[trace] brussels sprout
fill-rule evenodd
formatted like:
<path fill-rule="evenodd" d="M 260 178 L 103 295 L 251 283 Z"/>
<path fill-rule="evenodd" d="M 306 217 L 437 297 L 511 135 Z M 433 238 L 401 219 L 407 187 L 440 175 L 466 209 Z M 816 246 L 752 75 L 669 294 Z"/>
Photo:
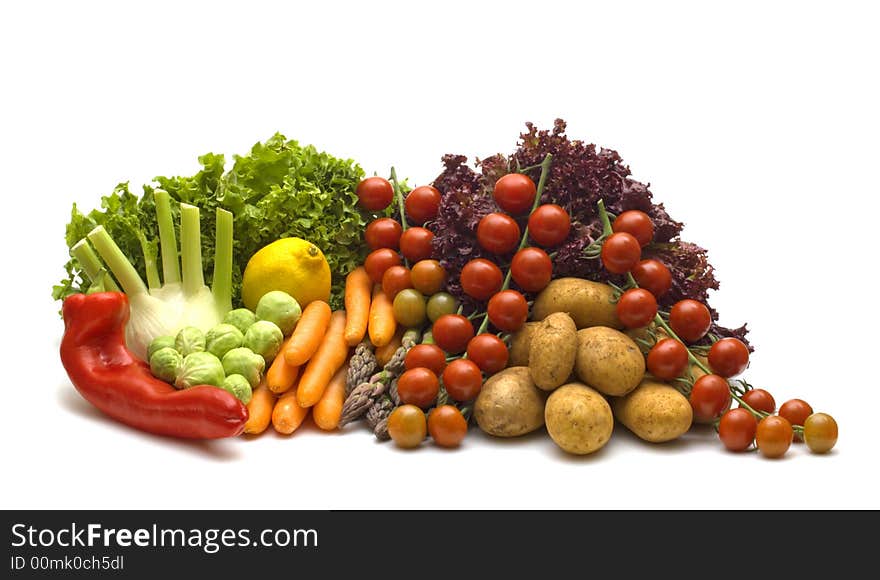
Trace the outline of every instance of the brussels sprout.
<path fill-rule="evenodd" d="M 174 382 L 182 365 L 183 357 L 178 351 L 171 347 L 166 346 L 155 351 L 149 359 L 150 367 L 152 374 L 156 377 L 162 380 L 170 383 Z"/>
<path fill-rule="evenodd" d="M 283 335 L 286 336 L 292 332 L 301 315 L 301 308 L 298 302 L 291 296 L 285 292 L 276 290 L 268 292 L 261 297 L 256 307 L 256 316 L 257 320 L 263 320 L 275 323 L 281 330 Z"/>
<path fill-rule="evenodd" d="M 252 397 L 252 388 L 249 382 L 244 376 L 237 374 L 231 374 L 226 377 L 221 387 L 234 395 L 244 404 L 248 404 Z"/>
<path fill-rule="evenodd" d="M 221 359 L 229 350 L 242 346 L 243 340 L 243 334 L 236 326 L 229 324 L 220 324 L 209 330 L 206 336 L 206 350 Z"/>
<path fill-rule="evenodd" d="M 203 384 L 216 386 L 220 387 L 225 379 L 224 369 L 220 359 L 208 352 L 193 352 L 183 358 L 181 367 L 175 382 L 177 388 L 184 389 Z"/>
<path fill-rule="evenodd" d="M 222 365 L 224 372 L 228 375 L 236 374 L 241 375 L 247 379 L 251 387 L 254 388 L 259 384 L 261 375 L 265 367 L 265 361 L 262 356 L 255 353 L 250 349 L 245 347 L 233 348 L 225 354 L 222 360 Z"/>
<path fill-rule="evenodd" d="M 236 327 L 243 335 L 247 330 L 256 320 L 255 314 L 247 308 L 239 308 L 230 311 L 225 316 L 223 320 L 223 324 L 230 324 Z"/>
<path fill-rule="evenodd" d="M 192 353 L 205 351 L 206 343 L 205 334 L 199 329 L 191 326 L 182 328 L 175 337 L 175 347 L 178 352 L 185 357 Z"/>
<path fill-rule="evenodd" d="M 171 336 L 160 336 L 153 340 L 148 347 L 147 356 L 147 360 L 151 360 L 154 353 L 161 349 L 168 347 L 175 348 L 175 337 Z"/>
<path fill-rule="evenodd" d="M 243 346 L 262 356 L 267 364 L 271 362 L 279 351 L 283 341 L 283 334 L 281 330 L 275 323 L 265 320 L 261 320 L 254 323 L 245 333 Z"/>

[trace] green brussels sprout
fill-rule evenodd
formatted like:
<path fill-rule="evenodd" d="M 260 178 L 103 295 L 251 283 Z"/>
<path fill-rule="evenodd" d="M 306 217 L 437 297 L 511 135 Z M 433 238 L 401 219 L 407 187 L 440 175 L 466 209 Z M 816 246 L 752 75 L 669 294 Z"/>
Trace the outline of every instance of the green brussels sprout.
<path fill-rule="evenodd" d="M 244 337 L 242 332 L 236 327 L 230 324 L 220 324 L 209 330 L 206 336 L 206 350 L 221 359 L 229 350 L 242 346 Z"/>
<path fill-rule="evenodd" d="M 243 335 L 247 330 L 256 320 L 255 314 L 247 308 L 239 308 L 230 311 L 226 314 L 222 322 L 225 324 L 230 324 L 236 327 Z"/>
<path fill-rule="evenodd" d="M 201 351 L 192 353 L 184 357 L 175 384 L 177 388 L 184 389 L 199 385 L 206 385 L 221 386 L 226 376 L 220 359 L 208 352 Z"/>
<path fill-rule="evenodd" d="M 267 364 L 271 362 L 279 351 L 284 338 L 281 330 L 275 323 L 264 320 L 260 320 L 251 325 L 245 334 L 243 346 L 262 356 Z"/>
<path fill-rule="evenodd" d="M 263 320 L 275 323 L 281 330 L 284 336 L 289 335 L 293 330 L 301 315 L 301 308 L 297 300 L 285 292 L 276 290 L 268 292 L 261 297 L 256 307 L 256 316 L 257 320 Z"/>
<path fill-rule="evenodd" d="M 252 388 L 256 388 L 260 381 L 261 375 L 265 367 L 265 361 L 262 356 L 245 347 L 241 347 L 232 349 L 226 353 L 222 359 L 222 365 L 224 372 L 228 375 L 238 374 L 246 378 Z"/>
<path fill-rule="evenodd" d="M 154 376 L 166 382 L 173 383 L 177 377 L 183 361 L 183 356 L 176 350 L 172 347 L 167 346 L 157 350 L 150 356 L 149 361 L 151 371 Z"/>
<path fill-rule="evenodd" d="M 154 339 L 153 340 L 148 347 L 147 356 L 147 361 L 151 360 L 154 353 L 161 349 L 168 347 L 175 348 L 175 337 L 171 336 L 161 336 Z"/>
<path fill-rule="evenodd" d="M 206 343 L 206 338 L 204 333 L 198 328 L 189 326 L 181 329 L 176 336 L 175 341 L 175 347 L 178 352 L 185 357 L 192 353 L 205 351 Z"/>
<path fill-rule="evenodd" d="M 252 397 L 252 388 L 249 382 L 244 376 L 237 374 L 231 374 L 226 377 L 221 386 L 224 390 L 228 391 L 234 395 L 245 405 L 249 403 Z"/>

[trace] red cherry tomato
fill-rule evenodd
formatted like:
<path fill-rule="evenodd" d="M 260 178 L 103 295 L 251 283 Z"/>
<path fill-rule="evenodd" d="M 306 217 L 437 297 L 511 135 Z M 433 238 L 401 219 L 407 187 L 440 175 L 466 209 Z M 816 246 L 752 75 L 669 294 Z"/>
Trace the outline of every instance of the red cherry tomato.
<path fill-rule="evenodd" d="M 555 204 L 545 204 L 536 208 L 529 218 L 528 223 L 529 236 L 539 245 L 545 247 L 552 247 L 560 244 L 569 236 L 571 221 L 568 212 L 560 206 Z"/>
<path fill-rule="evenodd" d="M 465 351 L 468 343 L 474 336 L 474 331 L 473 326 L 467 318 L 459 314 L 446 314 L 439 317 L 434 323 L 432 327 L 432 334 L 436 345 L 445 351 L 452 354 L 457 354 Z"/>
<path fill-rule="evenodd" d="M 695 382 L 689 398 L 693 411 L 695 421 L 702 422 L 709 422 L 719 417 L 730 407 L 732 398 L 727 380 L 717 375 L 710 374 L 699 377 Z"/>
<path fill-rule="evenodd" d="M 499 372 L 506 367 L 509 359 L 509 351 L 507 345 L 499 338 L 493 334 L 483 333 L 470 340 L 467 347 L 467 355 L 481 370 L 489 375 Z"/>
<path fill-rule="evenodd" d="M 619 320 L 626 327 L 631 329 L 644 327 L 651 323 L 654 319 L 658 310 L 658 305 L 656 299 L 653 294 L 644 289 L 638 288 L 634 288 L 628 290 L 622 294 L 616 306 L 616 312 Z"/>
<path fill-rule="evenodd" d="M 457 447 L 464 438 L 467 432 L 467 422 L 460 411 L 454 406 L 450 405 L 441 405 L 430 411 L 428 416 L 427 427 L 429 434 L 436 444 L 442 447 L 449 448 Z"/>
<path fill-rule="evenodd" d="M 661 380 L 672 380 L 680 376 L 688 364 L 688 353 L 686 347 L 679 341 L 669 338 L 660 341 L 652 347 L 647 356 L 647 368 L 652 375 Z"/>
<path fill-rule="evenodd" d="M 726 448 L 731 451 L 738 452 L 748 449 L 752 444 L 756 436 L 757 424 L 757 420 L 747 409 L 737 408 L 728 411 L 723 415 L 719 423 L 719 437 Z"/>
<path fill-rule="evenodd" d="M 768 413 L 774 413 L 776 409 L 776 405 L 775 400 L 769 392 L 763 389 L 752 389 L 748 391 L 741 397 L 744 402 L 755 411 L 762 411 Z"/>
<path fill-rule="evenodd" d="M 399 241 L 401 252 L 405 258 L 411 262 L 416 262 L 430 258 L 432 254 L 432 243 L 435 235 L 428 229 L 421 227 L 411 227 L 401 234 Z"/>
<path fill-rule="evenodd" d="M 504 332 L 514 332 L 520 329 L 525 323 L 528 317 L 528 304 L 524 297 L 520 292 L 508 289 L 494 295 L 489 301 L 487 310 L 489 321 L 500 330 Z"/>
<path fill-rule="evenodd" d="M 635 267 L 641 256 L 641 247 L 635 237 L 628 233 L 624 232 L 612 233 L 604 242 L 601 251 L 601 258 L 604 268 L 613 274 L 625 274 Z"/>
<path fill-rule="evenodd" d="M 632 274 L 638 285 L 652 293 L 657 299 L 671 289 L 672 283 L 671 271 L 660 261 L 654 259 L 640 260 L 632 270 Z"/>
<path fill-rule="evenodd" d="M 400 265 L 396 265 L 388 268 L 384 273 L 382 277 L 382 289 L 389 299 L 393 301 L 395 296 L 401 291 L 406 289 L 413 288 L 410 270 L 404 266 Z"/>
<path fill-rule="evenodd" d="M 436 217 L 438 212 L 441 200 L 441 193 L 436 188 L 426 185 L 414 189 L 405 197 L 405 210 L 407 215 L 417 224 L 422 224 Z"/>
<path fill-rule="evenodd" d="M 625 232 L 634 236 L 642 247 L 646 246 L 653 240 L 654 232 L 654 225 L 650 217 L 644 212 L 637 210 L 623 211 L 612 223 L 612 230 L 615 232 Z"/>
<path fill-rule="evenodd" d="M 732 337 L 728 337 L 719 340 L 712 345 L 709 351 L 708 357 L 708 361 L 713 371 L 723 377 L 728 378 L 735 376 L 743 372 L 748 367 L 749 355 L 748 347 L 740 340 Z"/>
<path fill-rule="evenodd" d="M 394 193 L 393 188 L 390 182 L 382 177 L 375 176 L 366 178 L 359 183 L 356 191 L 360 204 L 367 209 L 371 211 L 379 211 L 385 209 L 391 203 Z"/>
<path fill-rule="evenodd" d="M 407 353 L 404 362 L 405 368 L 409 370 L 420 367 L 427 368 L 439 376 L 443 371 L 446 366 L 446 355 L 442 349 L 434 344 L 418 344 L 411 348 Z"/>
<path fill-rule="evenodd" d="M 394 250 L 387 248 L 382 248 L 373 251 L 367 256 L 364 263 L 364 267 L 369 277 L 374 284 L 381 284 L 385 271 L 394 266 L 401 265 L 401 260 L 399 254 Z"/>
<path fill-rule="evenodd" d="M 505 211 L 513 215 L 519 215 L 524 213 L 533 206 L 536 194 L 536 185 L 526 174 L 512 173 L 501 177 L 494 186 L 493 196 L 498 206 Z"/>
<path fill-rule="evenodd" d="M 451 398 L 461 402 L 473 400 L 480 392 L 482 385 L 482 374 L 479 367 L 472 361 L 468 359 L 458 359 L 449 363 L 443 372 L 442 377 L 444 387 Z"/>
<path fill-rule="evenodd" d="M 404 371 L 398 379 L 398 394 L 402 403 L 415 405 L 421 408 L 426 408 L 430 406 L 436 398 L 439 391 L 439 381 L 435 373 L 426 368 L 420 367 Z"/>
<path fill-rule="evenodd" d="M 813 409 L 808 403 L 800 399 L 792 399 L 787 401 L 780 406 L 778 414 L 787 419 L 793 425 L 804 427 L 807 417 L 813 414 Z M 802 440 L 801 436 L 796 434 L 794 438 L 798 441 Z"/>
<path fill-rule="evenodd" d="M 756 435 L 756 444 L 761 454 L 768 458 L 778 458 L 783 456 L 789 448 L 793 439 L 793 428 L 789 421 L 783 417 L 776 415 L 772 415 L 763 418 L 758 424 Z"/>
<path fill-rule="evenodd" d="M 412 279 L 413 287 L 427 296 L 431 296 L 441 291 L 445 285 L 446 279 L 446 272 L 442 265 L 436 260 L 421 260 L 413 265 L 412 270 Z"/>
<path fill-rule="evenodd" d="M 521 234 L 519 226 L 514 219 L 505 214 L 495 212 L 488 214 L 481 219 L 477 228 L 477 238 L 481 247 L 490 252 L 497 254 L 506 254 L 514 250 L 519 243 Z"/>
<path fill-rule="evenodd" d="M 372 222 L 365 228 L 365 241 L 371 250 L 386 248 L 397 250 L 399 246 L 401 238 L 402 228 L 399 222 L 391 218 L 378 218 Z"/>
<path fill-rule="evenodd" d="M 552 262 L 546 252 L 536 247 L 527 247 L 520 250 L 515 254 L 511 263 L 511 277 L 525 292 L 540 292 L 548 285 L 552 277 Z"/>
<path fill-rule="evenodd" d="M 501 271 L 497 265 L 490 261 L 482 258 L 478 258 L 469 261 L 462 269 L 460 277 L 461 286 L 464 292 L 476 300 L 487 300 L 499 290 L 503 282 L 503 277 Z"/>
<path fill-rule="evenodd" d="M 711 316 L 709 310 L 703 303 L 690 299 L 684 299 L 673 305 L 670 311 L 669 324 L 673 331 L 684 341 L 690 343 L 696 342 L 705 336 L 711 326 Z"/>

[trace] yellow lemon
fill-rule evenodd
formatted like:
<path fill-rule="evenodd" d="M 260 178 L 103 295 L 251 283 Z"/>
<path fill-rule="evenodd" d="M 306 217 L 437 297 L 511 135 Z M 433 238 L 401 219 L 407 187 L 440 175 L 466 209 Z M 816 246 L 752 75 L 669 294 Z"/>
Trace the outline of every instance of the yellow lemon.
<path fill-rule="evenodd" d="M 299 238 L 291 237 L 277 240 L 260 249 L 250 258 L 243 274 L 242 285 L 242 299 L 247 309 L 255 310 L 259 299 L 269 291 L 280 290 L 292 295 L 303 308 L 312 301 L 317 300 L 329 301 L 331 287 L 331 274 L 329 265 L 320 249 L 309 241 Z"/>

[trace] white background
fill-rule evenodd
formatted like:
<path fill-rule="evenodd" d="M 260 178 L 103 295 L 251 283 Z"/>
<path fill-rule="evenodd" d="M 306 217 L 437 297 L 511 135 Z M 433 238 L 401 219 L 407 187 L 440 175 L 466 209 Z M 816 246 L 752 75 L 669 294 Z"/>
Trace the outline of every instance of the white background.
<path fill-rule="evenodd" d="M 713 3 L 544 2 L 347 3 L 182 2 L 116 3 L 4 3 L 0 17 L 0 177 L 3 262 L 1 508 L 848 508 L 880 508 L 876 487 L 878 422 L 877 339 L 878 132 L 877 15 L 867 2 L 738 2 L 724 9 Z M 837 417 L 840 443 L 830 456 L 811 456 L 800 444 L 779 461 L 726 453 L 710 432 L 697 431 L 679 442 L 656 447 L 639 441 L 618 426 L 608 447 L 586 459 L 562 455 L 543 433 L 513 441 L 494 441 L 474 431 L 457 452 L 429 446 L 405 453 L 357 428 L 329 436 L 307 426 L 292 436 L 191 444 L 144 435 L 108 421 L 81 399 L 68 381 L 56 354 L 63 327 L 49 293 L 67 256 L 62 236 L 72 201 L 90 209 L 118 182 L 130 179 L 135 187 L 157 175 L 193 174 L 202 152 L 242 153 L 277 130 L 385 175 L 392 164 L 418 184 L 435 178 L 444 152 L 481 156 L 510 151 L 528 119 L 548 128 L 556 116 L 567 119 L 571 136 L 617 149 L 673 216 L 686 222 L 684 237 L 707 247 L 723 288 L 711 298 L 729 326 L 748 320 L 757 349 L 746 378 L 773 391 L 778 403 L 796 396 Z"/>

